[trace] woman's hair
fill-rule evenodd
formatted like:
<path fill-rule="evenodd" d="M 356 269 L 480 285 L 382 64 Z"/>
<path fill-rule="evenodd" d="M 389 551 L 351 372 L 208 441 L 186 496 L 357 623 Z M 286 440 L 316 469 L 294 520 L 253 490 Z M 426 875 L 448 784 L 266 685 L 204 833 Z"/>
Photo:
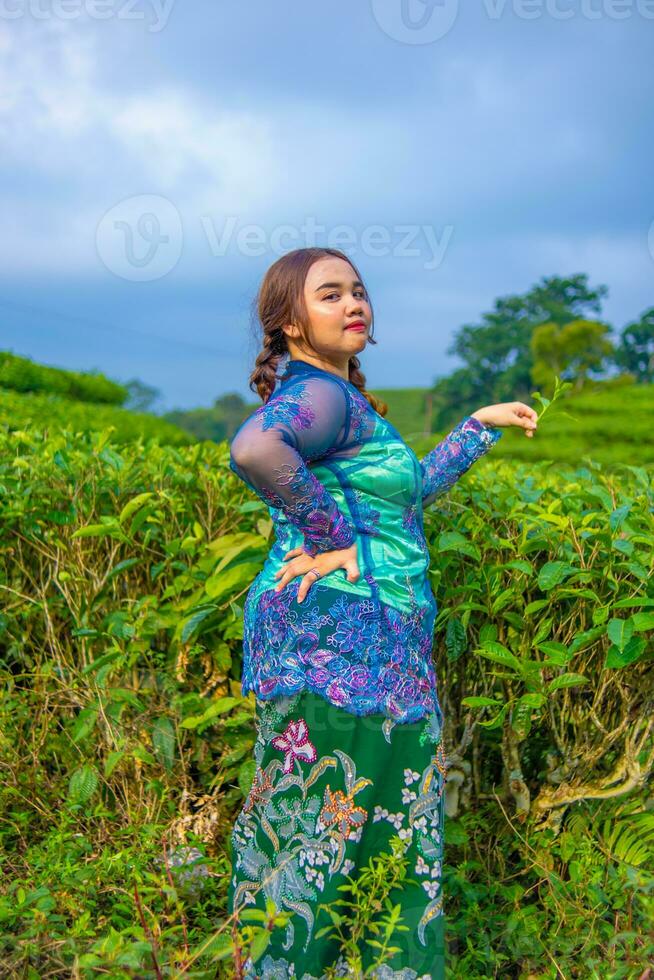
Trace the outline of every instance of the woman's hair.
<path fill-rule="evenodd" d="M 256 390 L 264 403 L 268 401 L 275 388 L 279 361 L 289 353 L 283 325 L 293 322 L 299 326 L 301 345 L 315 351 L 308 338 L 309 317 L 304 296 L 305 281 L 310 267 L 318 260 L 325 257 L 337 257 L 347 261 L 360 281 L 364 281 L 355 265 L 348 256 L 338 249 L 317 247 L 295 249 L 282 256 L 269 267 L 263 279 L 254 303 L 253 319 L 259 321 L 255 328 L 258 342 L 262 344 L 249 383 L 251 390 Z M 385 416 L 388 410 L 388 405 L 365 389 L 365 377 L 360 368 L 360 363 L 356 354 L 349 358 L 349 380 L 363 395 L 380 415 Z M 370 343 L 378 343 L 373 338 L 371 324 Z"/>

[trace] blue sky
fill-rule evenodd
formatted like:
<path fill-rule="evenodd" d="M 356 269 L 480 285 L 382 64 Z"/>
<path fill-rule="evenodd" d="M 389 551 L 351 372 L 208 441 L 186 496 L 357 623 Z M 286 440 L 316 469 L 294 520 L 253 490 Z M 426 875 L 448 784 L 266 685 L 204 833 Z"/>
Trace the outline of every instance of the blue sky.
<path fill-rule="evenodd" d="M 249 308 L 266 268 L 285 250 L 311 244 L 337 244 L 359 264 L 374 303 L 376 344 L 361 355 L 370 387 L 426 385 L 458 366 L 445 352 L 457 327 L 476 320 L 501 295 L 525 291 L 544 275 L 588 272 L 591 284 L 607 283 L 610 291 L 603 313 L 618 329 L 654 304 L 653 162 L 654 0 L 465 0 L 367 0 L 321 4 L 161 0 L 3 0 L 0 4 L 0 200 L 4 229 L 0 246 L 0 317 L 3 347 L 47 363 L 78 369 L 96 368 L 121 381 L 136 376 L 162 390 L 161 408 L 205 406 L 222 393 L 236 390 L 255 403 L 246 383 L 256 352 L 250 325 Z"/>

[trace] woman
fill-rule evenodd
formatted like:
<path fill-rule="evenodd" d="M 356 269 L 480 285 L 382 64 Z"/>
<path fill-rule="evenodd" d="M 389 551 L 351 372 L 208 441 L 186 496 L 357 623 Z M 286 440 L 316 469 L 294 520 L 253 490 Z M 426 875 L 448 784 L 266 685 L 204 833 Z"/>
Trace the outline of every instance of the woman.
<path fill-rule="evenodd" d="M 263 957 L 245 962 L 245 977 L 309 979 L 353 974 L 326 907 L 351 896 L 341 887 L 360 875 L 371 859 L 402 843 L 406 878 L 397 882 L 388 871 L 388 895 L 369 894 L 377 925 L 389 907 L 400 905 L 400 925 L 387 944 L 398 949 L 374 975 L 404 980 L 443 976 L 444 954 L 441 879 L 446 764 L 441 736 L 442 718 L 431 654 L 436 604 L 428 579 L 429 553 L 423 530 L 423 510 L 499 440 L 501 426 L 519 425 L 532 437 L 537 417 L 532 408 L 519 402 L 489 406 L 465 417 L 441 443 L 420 461 L 385 417 L 387 407 L 366 390 L 357 355 L 372 342 L 372 309 L 359 272 L 346 255 L 337 249 L 305 248 L 285 254 L 266 272 L 257 301 L 264 342 L 249 383 L 265 403 L 240 425 L 231 443 L 230 468 L 268 505 L 277 536 L 263 567 L 248 592 L 244 608 L 242 691 L 255 691 L 257 727 L 255 779 L 232 833 L 233 874 L 229 890 L 229 913 L 251 907 L 265 910 L 267 898 L 290 916 L 287 926 L 275 929 Z M 357 942 L 363 969 L 375 962 L 380 950 L 367 942 L 384 938 L 360 923 L 346 935 Z M 288 359 L 276 391 L 277 369 L 283 357 Z"/>

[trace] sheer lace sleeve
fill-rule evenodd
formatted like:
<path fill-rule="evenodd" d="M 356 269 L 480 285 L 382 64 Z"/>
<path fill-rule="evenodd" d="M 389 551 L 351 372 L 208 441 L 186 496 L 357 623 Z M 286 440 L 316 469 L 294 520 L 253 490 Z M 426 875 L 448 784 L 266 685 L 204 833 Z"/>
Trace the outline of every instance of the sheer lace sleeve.
<path fill-rule="evenodd" d="M 230 445 L 230 468 L 271 507 L 280 508 L 290 522 L 304 533 L 303 551 L 313 556 L 319 552 L 345 548 L 356 540 L 356 529 L 344 516 L 333 497 L 307 466 L 307 461 L 323 457 L 344 438 L 349 421 L 348 397 L 339 382 L 323 376 L 298 379 L 285 385 L 241 424 Z"/>
<path fill-rule="evenodd" d="M 420 460 L 423 479 L 422 496 L 423 509 L 448 489 L 466 472 L 475 461 L 489 451 L 503 434 L 501 429 L 488 427 L 472 416 L 466 416 L 445 438 Z"/>

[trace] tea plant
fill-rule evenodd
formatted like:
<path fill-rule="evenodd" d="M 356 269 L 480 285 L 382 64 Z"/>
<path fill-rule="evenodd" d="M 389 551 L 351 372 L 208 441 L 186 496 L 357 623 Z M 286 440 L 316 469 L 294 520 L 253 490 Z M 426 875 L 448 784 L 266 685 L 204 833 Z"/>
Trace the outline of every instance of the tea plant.
<path fill-rule="evenodd" d="M 0 975 L 17 976 L 207 977 L 232 975 L 237 956 L 259 951 L 286 914 L 275 909 L 237 925 L 226 916 L 231 828 L 253 779 L 254 700 L 240 691 L 243 598 L 271 548 L 269 511 L 229 471 L 227 444 L 166 445 L 141 439 L 123 445 L 108 432 L 6 426 L 0 433 L 0 856 Z M 651 471 L 638 465 L 508 463 L 485 458 L 424 516 L 431 557 L 430 579 L 438 604 L 434 647 L 448 763 L 444 885 L 449 973 L 454 977 L 640 977 L 652 960 L 651 786 L 653 761 L 654 511 Z M 354 897 L 361 949 L 348 949 L 353 961 L 374 949 L 384 957 L 403 924 L 382 901 L 376 922 Z"/>

